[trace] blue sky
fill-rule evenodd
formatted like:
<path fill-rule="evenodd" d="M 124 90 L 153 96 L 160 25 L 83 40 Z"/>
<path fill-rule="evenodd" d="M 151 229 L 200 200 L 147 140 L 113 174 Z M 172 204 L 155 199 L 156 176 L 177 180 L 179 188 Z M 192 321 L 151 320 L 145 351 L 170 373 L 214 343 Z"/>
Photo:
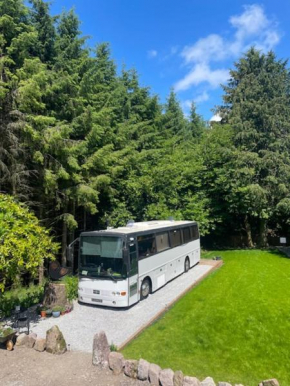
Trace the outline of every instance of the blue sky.
<path fill-rule="evenodd" d="M 87 43 L 93 47 L 97 42 L 110 42 L 113 58 L 120 69 L 124 63 L 127 68 L 135 67 L 139 74 L 142 85 L 150 86 L 152 93 L 158 94 L 163 104 L 171 88 L 175 90 L 186 114 L 191 101 L 195 101 L 199 112 L 206 120 L 212 116 L 211 109 L 220 104 L 222 91 L 219 85 L 227 81 L 228 71 L 247 48 L 253 45 L 263 51 L 274 50 L 279 58 L 287 59 L 289 55 L 290 13 L 290 0 L 269 0 L 261 2 L 251 2 L 235 0 L 218 1 L 214 0 L 110 0 L 54 0 L 51 7 L 52 13 L 56 14 L 74 7 L 82 23 L 81 28 L 83 34 L 91 36 Z"/>

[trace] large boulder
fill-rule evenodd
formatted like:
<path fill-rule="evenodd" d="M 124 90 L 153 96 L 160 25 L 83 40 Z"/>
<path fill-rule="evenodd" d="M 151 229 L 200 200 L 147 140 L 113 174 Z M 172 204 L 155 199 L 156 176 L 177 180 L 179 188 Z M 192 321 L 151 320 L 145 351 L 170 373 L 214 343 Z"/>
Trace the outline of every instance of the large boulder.
<path fill-rule="evenodd" d="M 110 352 L 109 357 L 109 366 L 111 370 L 112 370 L 114 375 L 118 375 L 122 373 L 123 372 L 124 364 L 124 358 L 122 354 L 117 352 Z"/>
<path fill-rule="evenodd" d="M 138 379 L 144 381 L 148 379 L 149 373 L 149 369 L 150 363 L 147 361 L 143 359 L 141 359 L 139 360 L 138 369 Z"/>
<path fill-rule="evenodd" d="M 29 348 L 33 348 L 35 344 L 37 338 L 37 334 L 33 333 L 29 334 L 25 344 L 25 346 Z"/>
<path fill-rule="evenodd" d="M 183 386 L 200 386 L 200 381 L 195 377 L 193 377 L 185 376 L 183 382 Z"/>
<path fill-rule="evenodd" d="M 174 378 L 174 372 L 170 369 L 163 369 L 165 370 L 161 370 L 159 375 L 159 379 L 161 386 L 174 386 L 173 380 Z"/>
<path fill-rule="evenodd" d="M 34 348 L 36 351 L 43 352 L 46 348 L 46 339 L 36 339 L 35 346 L 34 344 Z"/>
<path fill-rule="evenodd" d="M 213 378 L 209 377 L 205 378 L 201 383 L 201 386 L 216 386 L 215 382 L 214 382 Z"/>
<path fill-rule="evenodd" d="M 65 353 L 67 349 L 66 342 L 61 331 L 59 329 L 56 325 L 52 327 L 46 332 L 46 351 L 49 353 L 59 355 Z"/>
<path fill-rule="evenodd" d="M 26 333 L 21 333 L 17 338 L 16 342 L 16 346 L 23 346 L 25 347 L 28 340 L 28 335 L 24 334 Z"/>
<path fill-rule="evenodd" d="M 174 386 L 183 386 L 183 382 L 184 376 L 182 371 L 176 371 L 174 374 L 174 378 L 173 380 Z"/>
<path fill-rule="evenodd" d="M 136 360 L 126 360 L 125 363 L 124 371 L 125 375 L 126 375 L 131 378 L 136 379 L 137 379 L 138 371 L 138 361 Z"/>
<path fill-rule="evenodd" d="M 161 369 L 158 365 L 154 364 L 151 363 L 149 367 L 148 377 L 149 377 L 150 384 L 152 384 L 154 386 L 159 386 L 159 376 Z"/>
<path fill-rule="evenodd" d="M 94 336 L 93 347 L 93 357 L 92 361 L 93 365 L 99 366 L 104 368 L 108 367 L 109 363 L 109 359 L 110 349 L 106 335 L 104 331 L 101 331 Z"/>

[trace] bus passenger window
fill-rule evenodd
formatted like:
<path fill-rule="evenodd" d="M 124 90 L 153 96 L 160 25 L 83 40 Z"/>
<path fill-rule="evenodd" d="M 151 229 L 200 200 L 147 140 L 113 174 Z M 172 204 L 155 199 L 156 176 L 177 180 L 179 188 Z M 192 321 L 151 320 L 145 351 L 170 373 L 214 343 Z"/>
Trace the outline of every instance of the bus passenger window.
<path fill-rule="evenodd" d="M 191 237 L 190 228 L 188 227 L 184 228 L 183 229 L 183 239 L 184 243 L 187 243 L 191 241 Z"/>
<path fill-rule="evenodd" d="M 199 234 L 198 230 L 197 225 L 193 225 L 191 228 L 192 240 L 197 240 L 199 238 Z"/>
<path fill-rule="evenodd" d="M 150 235 L 139 236 L 137 237 L 138 243 L 138 248 L 139 258 L 144 258 L 152 255 L 156 253 L 156 249 L 155 236 L 154 234 L 148 234 Z"/>
<path fill-rule="evenodd" d="M 156 236 L 157 252 L 160 252 L 165 250 L 169 248 L 169 239 L 168 232 L 164 232 L 164 233 L 157 234 Z"/>
<path fill-rule="evenodd" d="M 171 230 L 170 233 L 170 240 L 171 246 L 172 248 L 177 246 L 181 245 L 181 233 L 180 229 L 175 229 L 177 230 Z"/>

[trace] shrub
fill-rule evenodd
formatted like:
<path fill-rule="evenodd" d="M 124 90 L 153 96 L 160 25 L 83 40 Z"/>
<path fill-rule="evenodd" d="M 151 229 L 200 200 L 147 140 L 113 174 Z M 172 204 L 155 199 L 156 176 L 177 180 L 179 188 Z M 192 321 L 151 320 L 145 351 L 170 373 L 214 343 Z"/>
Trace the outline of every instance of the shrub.
<path fill-rule="evenodd" d="M 5 293 L 0 294 L 0 310 L 5 316 L 9 316 L 18 304 L 23 308 L 27 308 L 38 303 L 42 300 L 44 293 L 44 284 L 40 285 L 31 285 L 28 287 L 21 287 L 8 291 L 3 292 Z"/>
<path fill-rule="evenodd" d="M 66 288 L 67 297 L 69 301 L 71 301 L 78 298 L 78 277 L 76 276 L 66 276 L 63 281 L 64 281 Z"/>
<path fill-rule="evenodd" d="M 38 269 L 43 263 L 45 259 L 53 259 L 58 250 L 58 244 L 52 241 L 48 230 L 40 226 L 37 218 L 22 204 L 17 203 L 11 196 L 0 194 L 0 292 L 5 290 L 8 284 L 12 282 L 17 283 L 21 283 L 21 278 L 24 274 L 30 278 L 35 278 L 38 273 Z"/>

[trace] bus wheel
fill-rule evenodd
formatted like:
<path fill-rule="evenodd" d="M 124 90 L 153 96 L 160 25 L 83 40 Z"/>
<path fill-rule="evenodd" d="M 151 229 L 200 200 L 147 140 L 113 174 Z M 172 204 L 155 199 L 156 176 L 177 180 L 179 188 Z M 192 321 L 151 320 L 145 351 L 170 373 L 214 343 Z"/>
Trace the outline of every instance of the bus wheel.
<path fill-rule="evenodd" d="M 147 298 L 151 291 L 151 283 L 149 279 L 147 278 L 146 278 L 142 281 L 140 294 L 141 300 L 142 300 Z"/>
<path fill-rule="evenodd" d="M 188 272 L 190 267 L 190 262 L 188 256 L 185 260 L 184 267 L 184 272 Z"/>

